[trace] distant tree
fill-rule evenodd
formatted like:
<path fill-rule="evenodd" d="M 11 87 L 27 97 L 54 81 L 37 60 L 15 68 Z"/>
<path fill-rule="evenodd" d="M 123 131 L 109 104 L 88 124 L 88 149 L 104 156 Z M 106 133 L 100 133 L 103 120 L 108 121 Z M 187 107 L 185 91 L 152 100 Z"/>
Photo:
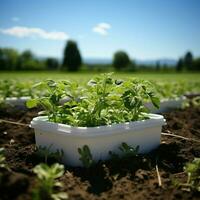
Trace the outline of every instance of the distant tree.
<path fill-rule="evenodd" d="M 24 70 L 31 69 L 33 67 L 34 63 L 34 57 L 33 53 L 29 50 L 25 50 L 24 53 L 23 51 L 19 57 L 17 66 L 17 70 Z"/>
<path fill-rule="evenodd" d="M 116 70 L 121 70 L 127 68 L 130 63 L 131 62 L 127 53 L 123 51 L 119 51 L 115 53 L 113 59 L 113 65 Z"/>
<path fill-rule="evenodd" d="M 177 63 L 176 66 L 176 71 L 180 71 L 179 72 L 183 70 L 184 66 L 183 60 L 180 58 Z"/>
<path fill-rule="evenodd" d="M 79 70 L 82 63 L 82 61 L 81 56 L 76 43 L 75 41 L 69 40 L 67 43 L 65 48 L 64 51 L 63 65 L 62 67 L 63 69 L 67 69 L 69 71 L 77 71 Z"/>
<path fill-rule="evenodd" d="M 192 70 L 193 56 L 191 52 L 187 52 L 185 55 L 184 60 L 184 65 L 187 70 Z"/>
<path fill-rule="evenodd" d="M 198 58 L 197 58 L 193 60 L 193 64 L 192 69 L 196 71 L 200 71 L 200 57 Z"/>
<path fill-rule="evenodd" d="M 2 48 L 0 51 L 0 69 L 7 70 L 13 70 L 15 69 L 17 64 L 18 56 L 19 55 L 17 50 L 10 48 Z"/>
<path fill-rule="evenodd" d="M 34 55 L 30 50 L 25 50 L 20 56 L 18 60 L 17 69 L 20 70 L 41 70 L 45 69 L 45 65 L 44 61 L 37 59 Z"/>
<path fill-rule="evenodd" d="M 59 63 L 57 59 L 53 58 L 47 58 L 45 61 L 45 65 L 48 70 L 54 70 L 58 69 L 59 65 Z"/>
<path fill-rule="evenodd" d="M 0 70 L 4 70 L 6 67 L 6 63 L 5 56 L 4 52 L 2 48 L 0 48 Z"/>
<path fill-rule="evenodd" d="M 156 71 L 160 71 L 161 66 L 160 68 L 160 62 L 158 60 L 156 63 Z"/>

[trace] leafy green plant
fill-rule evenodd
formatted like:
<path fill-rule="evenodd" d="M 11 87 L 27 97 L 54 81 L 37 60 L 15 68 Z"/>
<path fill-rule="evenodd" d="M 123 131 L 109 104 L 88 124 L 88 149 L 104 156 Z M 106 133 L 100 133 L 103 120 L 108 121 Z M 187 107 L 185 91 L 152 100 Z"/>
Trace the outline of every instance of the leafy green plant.
<path fill-rule="evenodd" d="M 40 164 L 36 166 L 33 170 L 33 171 L 37 176 L 38 181 L 37 186 L 33 192 L 33 200 L 39 200 L 48 199 L 59 200 L 68 199 L 68 197 L 67 193 L 61 192 L 59 192 L 59 189 L 62 189 L 62 183 L 56 180 L 64 174 L 64 166 L 57 163 L 56 163 L 49 167 L 48 165 L 44 164 Z"/>
<path fill-rule="evenodd" d="M 184 171 L 186 172 L 188 176 L 187 183 L 183 184 L 180 185 L 185 189 L 185 188 L 190 191 L 191 190 L 197 191 L 200 192 L 200 158 L 195 158 L 191 163 L 187 163 L 185 167 L 184 166 Z"/>
<path fill-rule="evenodd" d="M 37 147 L 36 154 L 43 158 L 44 158 L 44 162 L 46 163 L 48 162 L 48 158 L 54 159 L 55 161 L 60 162 L 61 162 L 62 158 L 64 154 L 63 150 L 58 150 L 58 149 L 54 152 L 51 151 L 51 149 L 52 145 L 49 145 L 49 147 L 43 147 L 41 146 Z"/>
<path fill-rule="evenodd" d="M 78 85 L 78 83 L 73 82 L 61 81 L 57 82 L 50 80 L 39 83 L 34 87 L 45 88 L 47 91 L 46 96 L 42 97 L 38 97 L 27 101 L 27 106 L 30 108 L 40 105 L 44 108 L 49 121 L 67 124 L 74 126 L 92 127 L 96 126 L 107 125 L 115 123 L 120 123 L 139 120 L 148 118 L 147 114 L 148 110 L 143 104 L 148 100 L 156 107 L 159 108 L 159 99 L 156 95 L 154 86 L 150 82 L 141 80 L 133 79 L 124 81 L 113 79 L 111 73 L 96 77 L 88 82 L 84 87 Z M 59 104 L 60 100 L 64 98 L 68 98 L 71 99 L 62 105 Z"/>
<path fill-rule="evenodd" d="M 95 162 L 93 160 L 92 155 L 88 146 L 86 145 L 85 144 L 82 148 L 78 148 L 78 152 L 80 155 L 80 160 L 82 163 L 84 167 L 88 168 L 92 166 Z"/>

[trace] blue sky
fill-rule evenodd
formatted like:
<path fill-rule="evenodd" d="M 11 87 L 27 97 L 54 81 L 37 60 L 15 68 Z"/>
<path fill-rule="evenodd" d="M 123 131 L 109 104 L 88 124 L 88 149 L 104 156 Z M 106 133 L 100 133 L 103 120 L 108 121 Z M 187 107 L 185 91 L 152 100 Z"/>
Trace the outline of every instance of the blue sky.
<path fill-rule="evenodd" d="M 103 0 L 99 1 L 91 0 L 0 0 L 0 47 L 13 47 L 21 51 L 27 49 L 31 49 L 36 55 L 43 56 L 48 56 L 61 57 L 67 39 L 77 40 L 82 56 L 86 58 L 112 58 L 113 53 L 118 50 L 124 50 L 133 58 L 140 59 L 177 58 L 181 56 L 188 50 L 192 51 L 195 56 L 200 56 L 200 0 Z"/>

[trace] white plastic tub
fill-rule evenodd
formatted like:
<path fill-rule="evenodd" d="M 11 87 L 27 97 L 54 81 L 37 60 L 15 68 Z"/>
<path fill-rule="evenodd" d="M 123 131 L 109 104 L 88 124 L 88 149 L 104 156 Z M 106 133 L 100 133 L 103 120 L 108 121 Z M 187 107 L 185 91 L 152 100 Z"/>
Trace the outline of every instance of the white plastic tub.
<path fill-rule="evenodd" d="M 152 103 L 146 103 L 145 106 L 149 109 L 151 113 L 160 113 L 167 112 L 171 110 L 181 108 L 183 103 L 186 99 L 187 98 L 183 96 L 175 99 L 164 100 L 160 102 L 160 108 L 158 109 L 153 106 Z"/>
<path fill-rule="evenodd" d="M 16 97 L 9 97 L 5 99 L 5 103 L 8 105 L 22 108 L 26 108 L 26 101 L 32 98 L 28 96 L 25 97 L 18 97 L 20 98 Z"/>
<path fill-rule="evenodd" d="M 139 145 L 139 149 L 140 153 L 147 153 L 160 145 L 161 128 L 165 121 L 162 115 L 150 114 L 150 119 L 133 122 L 117 124 L 110 125 L 106 126 L 92 127 L 70 127 L 72 126 L 56 123 L 48 122 L 46 117 L 43 116 L 34 118 L 31 123 L 31 127 L 35 129 L 35 137 L 37 146 L 48 147 L 52 145 L 51 151 L 54 151 L 58 149 L 64 151 L 63 163 L 68 165 L 75 166 L 83 166 L 79 159 L 78 148 L 83 146 L 88 145 L 91 151 L 94 161 L 105 160 L 109 158 L 108 152 L 111 151 L 119 153 L 119 147 L 123 141 L 130 145 L 135 147 Z"/>

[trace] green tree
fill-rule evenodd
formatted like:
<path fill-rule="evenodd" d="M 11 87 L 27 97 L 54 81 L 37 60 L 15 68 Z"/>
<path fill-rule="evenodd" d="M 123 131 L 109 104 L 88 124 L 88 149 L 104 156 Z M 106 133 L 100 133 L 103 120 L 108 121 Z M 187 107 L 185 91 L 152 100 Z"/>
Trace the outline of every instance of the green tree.
<path fill-rule="evenodd" d="M 18 62 L 17 69 L 20 70 L 40 70 L 45 69 L 45 62 L 36 58 L 33 53 L 29 50 L 25 50 L 20 56 L 18 60 Z"/>
<path fill-rule="evenodd" d="M 193 60 L 193 62 L 192 69 L 196 71 L 200 71 L 200 57 Z"/>
<path fill-rule="evenodd" d="M 160 61 L 157 61 L 156 64 L 156 71 L 160 71 L 161 67 L 160 65 Z"/>
<path fill-rule="evenodd" d="M 2 70 L 6 69 L 6 61 L 4 51 L 1 47 L 0 50 L 0 70 Z"/>
<path fill-rule="evenodd" d="M 113 65 L 116 70 L 122 70 L 126 68 L 127 68 L 130 63 L 130 61 L 129 57 L 127 53 L 123 51 L 119 51 L 115 53 L 113 59 Z"/>
<path fill-rule="evenodd" d="M 177 63 L 176 66 L 176 71 L 180 72 L 181 71 L 183 70 L 184 66 L 183 60 L 180 58 Z"/>
<path fill-rule="evenodd" d="M 59 63 L 57 59 L 53 58 L 47 58 L 45 61 L 45 65 L 48 70 L 57 70 L 59 66 Z"/>
<path fill-rule="evenodd" d="M 17 61 L 18 61 L 18 57 L 19 55 L 17 50 L 10 48 L 2 48 L 0 51 L 0 64 L 1 69 L 6 70 L 12 70 L 16 69 Z"/>
<path fill-rule="evenodd" d="M 20 56 L 18 60 L 17 69 L 20 70 L 22 69 L 23 70 L 31 69 L 33 67 L 34 63 L 34 57 L 33 53 L 29 50 L 25 50 Z"/>
<path fill-rule="evenodd" d="M 82 61 L 81 56 L 76 43 L 75 41 L 69 40 L 67 43 L 66 48 L 65 46 L 64 53 L 63 64 L 62 68 L 65 69 L 67 69 L 69 71 L 78 71 L 82 63 Z"/>
<path fill-rule="evenodd" d="M 191 52 L 187 52 L 185 55 L 184 60 L 184 65 L 187 70 L 192 70 L 193 56 Z"/>

